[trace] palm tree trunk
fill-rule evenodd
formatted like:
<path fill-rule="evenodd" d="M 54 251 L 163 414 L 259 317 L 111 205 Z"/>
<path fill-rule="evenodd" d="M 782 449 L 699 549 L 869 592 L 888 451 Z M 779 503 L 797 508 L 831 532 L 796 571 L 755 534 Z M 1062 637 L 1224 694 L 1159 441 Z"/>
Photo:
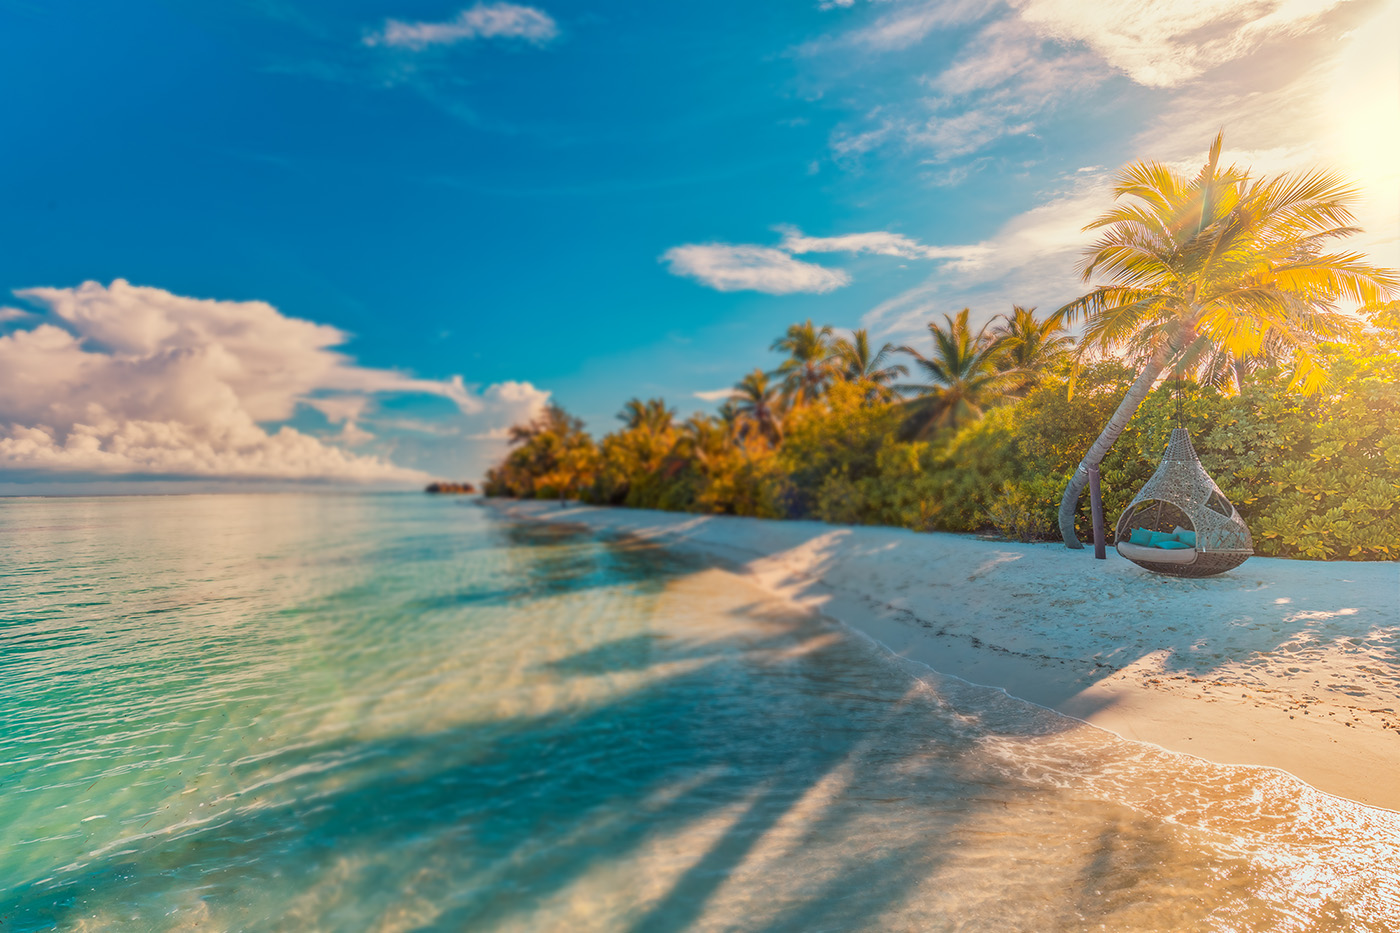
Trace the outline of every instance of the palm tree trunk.
<path fill-rule="evenodd" d="M 1090 471 L 1098 466 L 1150 391 L 1154 383 L 1164 368 L 1168 359 L 1175 354 L 1175 348 L 1167 348 L 1153 355 L 1144 369 L 1134 382 L 1099 436 L 1080 463 L 1066 488 L 1061 501 L 1058 518 L 1063 539 L 1068 548 L 1082 549 L 1083 545 L 1078 539 L 1075 529 L 1075 515 L 1079 499 L 1090 478 Z"/>

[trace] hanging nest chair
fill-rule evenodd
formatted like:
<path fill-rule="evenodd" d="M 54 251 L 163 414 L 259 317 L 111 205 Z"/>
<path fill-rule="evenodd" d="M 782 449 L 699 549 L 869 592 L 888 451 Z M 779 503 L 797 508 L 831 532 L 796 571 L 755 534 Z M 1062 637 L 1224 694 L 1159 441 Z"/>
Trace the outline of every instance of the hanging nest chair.
<path fill-rule="evenodd" d="M 1122 556 L 1148 570 L 1173 576 L 1198 577 L 1216 575 L 1238 566 L 1253 555 L 1252 540 L 1248 527 L 1201 465 L 1185 428 L 1175 427 L 1162 461 L 1122 514 L 1115 528 L 1116 549 Z"/>

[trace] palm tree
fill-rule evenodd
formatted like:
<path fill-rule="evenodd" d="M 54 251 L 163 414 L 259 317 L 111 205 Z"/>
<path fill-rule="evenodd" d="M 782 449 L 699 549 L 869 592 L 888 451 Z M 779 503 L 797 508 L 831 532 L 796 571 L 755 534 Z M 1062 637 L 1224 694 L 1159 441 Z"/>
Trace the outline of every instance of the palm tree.
<path fill-rule="evenodd" d="M 509 443 L 514 449 L 500 465 L 488 474 L 488 486 L 500 494 L 531 496 L 542 486 L 553 485 L 561 496 L 573 495 L 577 488 L 591 481 L 597 451 L 581 420 L 570 415 L 558 405 L 551 403 L 536 418 L 527 423 L 514 425 L 509 430 Z"/>
<path fill-rule="evenodd" d="M 551 433 L 563 437 L 571 437 L 585 433 L 583 420 L 570 415 L 557 404 L 549 403 L 539 415 L 530 421 L 510 426 L 508 430 L 508 441 L 511 446 L 527 443 L 536 438 Z"/>
<path fill-rule="evenodd" d="M 717 409 L 716 417 L 724 427 L 728 435 L 732 438 L 737 437 L 740 424 L 742 420 L 742 416 L 736 404 L 734 396 L 729 397 Z"/>
<path fill-rule="evenodd" d="M 662 434 L 674 426 L 675 410 L 667 407 L 663 399 L 655 398 L 643 402 L 636 397 L 626 402 L 617 417 L 626 424 L 628 430 L 643 429 L 653 434 Z"/>
<path fill-rule="evenodd" d="M 1237 353 L 1223 347 L 1208 348 L 1196 368 L 1196 377 L 1201 383 L 1240 391 L 1248 375 L 1262 370 L 1285 366 L 1291 355 L 1291 347 L 1275 333 L 1265 336 L 1259 349 L 1255 352 Z"/>
<path fill-rule="evenodd" d="M 769 375 L 757 367 L 737 384 L 731 399 L 738 427 L 738 436 L 741 441 L 755 431 L 776 444 L 782 439 L 782 413 L 783 397 L 781 389 L 769 382 Z"/>
<path fill-rule="evenodd" d="M 955 318 L 945 314 L 946 327 L 936 322 L 929 322 L 928 327 L 934 343 L 933 353 L 928 357 L 908 345 L 897 350 L 911 356 L 915 374 L 926 378 L 924 383 L 897 385 L 897 390 L 917 395 L 909 403 L 911 414 L 909 424 L 916 436 L 924 436 L 937 427 L 956 428 L 967 421 L 981 416 L 987 404 L 998 396 L 1008 377 L 994 368 L 999 347 L 986 326 L 976 332 L 971 331 L 968 321 L 969 309 L 964 308 Z"/>
<path fill-rule="evenodd" d="M 999 315 L 1000 323 L 993 323 L 991 332 L 998 346 L 997 370 L 1013 375 L 1014 384 L 1007 386 L 1007 394 L 1019 396 L 1038 384 L 1044 372 L 1068 357 L 1074 342 L 1062 317 L 1053 315 L 1042 320 L 1036 317 L 1034 308 L 1027 309 L 1015 304 L 1010 315 Z"/>
<path fill-rule="evenodd" d="M 834 374 L 835 368 L 832 363 L 831 327 L 827 325 L 817 329 L 809 318 L 805 323 L 791 325 L 784 336 L 773 343 L 771 349 L 787 353 L 790 357 L 781 363 L 774 374 L 783 378 L 783 391 L 793 405 L 799 405 L 819 397 Z"/>
<path fill-rule="evenodd" d="M 891 387 L 895 379 L 909 374 L 907 366 L 900 364 L 885 367 L 886 358 L 898 348 L 892 343 L 885 343 L 877 353 L 872 354 L 867 330 L 859 329 L 852 332 L 851 338 L 839 338 L 833 346 L 833 358 L 839 368 L 840 377 L 852 382 L 866 382 L 872 387 L 871 398 L 884 398 L 892 394 Z"/>
<path fill-rule="evenodd" d="M 1086 283 L 1099 272 L 1109 281 L 1056 312 L 1069 322 L 1086 321 L 1079 353 L 1127 350 L 1143 368 L 1104 429 L 1081 461 L 1062 498 L 1058 520 L 1066 545 L 1081 548 L 1074 529 L 1075 509 L 1085 484 L 1163 371 L 1170 366 L 1198 373 L 1226 353 L 1237 359 L 1286 347 L 1294 365 L 1292 385 L 1315 390 L 1323 377 L 1311 353 L 1319 342 L 1345 335 L 1351 328 L 1349 319 L 1334 307 L 1339 299 L 1368 305 L 1393 293 L 1400 284 L 1395 272 L 1365 264 L 1356 252 L 1326 252 L 1332 241 L 1358 232 L 1351 209 L 1358 192 L 1338 175 L 1318 170 L 1251 179 L 1245 169 L 1218 167 L 1224 134 L 1218 135 L 1199 174 L 1191 180 L 1156 162 L 1137 162 L 1120 172 L 1114 192 L 1121 203 L 1084 228 L 1104 232 L 1087 251 L 1080 270 Z"/>
<path fill-rule="evenodd" d="M 709 466 L 733 446 L 733 434 L 729 424 L 723 418 L 709 416 L 702 413 L 695 413 L 681 425 L 681 436 L 678 448 L 682 455 L 694 460 L 702 467 Z"/>

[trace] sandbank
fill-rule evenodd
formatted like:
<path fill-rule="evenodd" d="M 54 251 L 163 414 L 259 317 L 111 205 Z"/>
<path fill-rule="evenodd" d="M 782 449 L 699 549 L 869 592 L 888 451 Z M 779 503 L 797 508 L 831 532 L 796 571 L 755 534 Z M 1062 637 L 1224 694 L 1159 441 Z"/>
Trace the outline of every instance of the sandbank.
<path fill-rule="evenodd" d="M 1265 766 L 1285 770 L 1324 792 L 1400 811 L 1400 563 L 1316 562 L 1257 557 L 1223 576 L 1194 580 L 1151 575 L 1110 551 L 1105 562 L 1058 544 L 1025 544 L 899 529 L 697 515 L 531 501 L 482 500 L 513 518 L 573 523 L 704 554 L 766 590 L 859 630 L 892 651 L 945 674 L 993 687 L 1122 736 L 1220 763 Z"/>

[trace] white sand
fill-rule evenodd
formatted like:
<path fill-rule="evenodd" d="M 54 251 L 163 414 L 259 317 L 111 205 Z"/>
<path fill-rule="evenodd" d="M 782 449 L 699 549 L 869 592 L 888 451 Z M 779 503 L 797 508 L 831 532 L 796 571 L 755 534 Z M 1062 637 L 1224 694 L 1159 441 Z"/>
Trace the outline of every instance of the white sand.
<path fill-rule="evenodd" d="M 896 652 L 946 674 L 985 684 L 1130 738 L 1223 763 L 1270 766 L 1289 771 L 1322 791 L 1400 811 L 1400 563 L 1305 562 L 1256 557 L 1224 576 L 1195 580 L 1151 575 L 1110 551 L 1106 562 L 1056 544 L 1017 544 L 949 534 L 919 534 L 904 530 L 692 515 L 538 502 L 484 501 L 519 518 L 572 522 L 704 553 L 777 594 L 850 625 Z"/>

